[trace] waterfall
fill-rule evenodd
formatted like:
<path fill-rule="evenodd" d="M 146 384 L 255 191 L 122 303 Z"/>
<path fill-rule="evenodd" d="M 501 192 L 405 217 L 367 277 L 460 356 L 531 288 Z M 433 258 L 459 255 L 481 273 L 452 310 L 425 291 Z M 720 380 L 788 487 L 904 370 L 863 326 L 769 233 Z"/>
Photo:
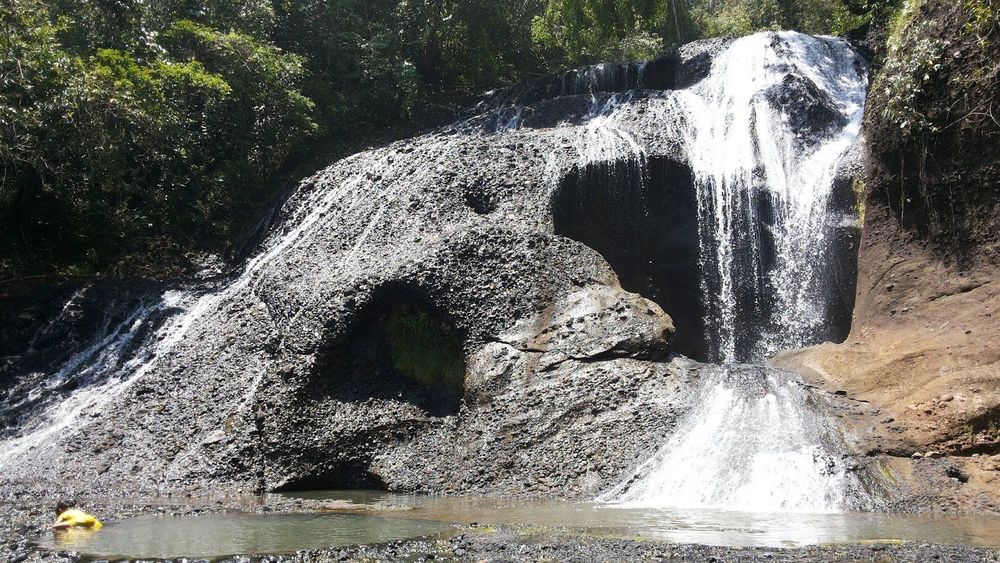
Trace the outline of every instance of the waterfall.
<path fill-rule="evenodd" d="M 367 167 L 362 167 L 329 190 L 317 190 L 296 194 L 300 199 L 290 212 L 287 229 L 276 230 L 265 240 L 257 254 L 251 257 L 239 273 L 219 286 L 194 290 L 184 287 L 167 289 L 154 301 L 140 304 L 125 320 L 100 332 L 82 350 L 71 357 L 48 378 L 40 390 L 34 391 L 26 400 L 34 403 L 31 410 L 19 417 L 16 430 L 0 442 L 0 471 L 12 472 L 13 468 L 23 469 L 37 463 L 33 458 L 65 433 L 81 431 L 103 415 L 104 410 L 145 376 L 155 372 L 159 362 L 170 355 L 177 346 L 191 337 L 189 333 L 200 321 L 218 316 L 220 309 L 247 294 L 253 294 L 282 254 L 295 248 L 327 222 L 330 209 L 350 199 L 349 205 L 366 205 L 368 201 L 351 198 L 354 190 L 368 178 L 393 168 L 394 151 L 377 153 Z M 350 251 L 342 255 L 339 266 L 355 261 L 371 229 L 380 219 L 384 204 L 379 210 L 365 215 L 365 221 Z M 259 382 L 259 374 L 247 387 L 241 409 L 245 409 Z M 50 392 L 71 378 L 74 384 L 69 392 Z M 356 155 L 341 162 L 350 162 Z M 9 409 L 20 408 L 19 403 Z"/>
<path fill-rule="evenodd" d="M 697 188 L 702 292 L 707 312 L 706 337 L 718 365 L 705 367 L 693 410 L 680 421 L 670 439 L 648 460 L 601 497 L 624 506 L 691 507 L 752 511 L 828 512 L 869 507 L 874 502 L 855 466 L 842 452 L 847 450 L 835 420 L 795 376 L 762 366 L 740 365 L 738 361 L 761 362 L 778 350 L 815 343 L 823 333 L 831 288 L 824 275 L 828 262 L 829 200 L 838 163 L 859 132 L 867 84 L 863 63 L 846 41 L 787 32 L 740 38 L 714 60 L 708 77 L 692 87 L 676 93 L 688 121 L 676 131 L 683 139 Z"/>
<path fill-rule="evenodd" d="M 672 91 L 678 71 L 670 60 L 588 67 L 531 85 L 494 93 L 485 112 L 422 136 L 343 159 L 305 182 L 278 211 L 279 222 L 239 272 L 201 288 L 175 287 L 107 327 L 24 402 L 16 402 L 17 424 L 0 440 L 0 473 L 28 477 L 75 460 L 117 461 L 114 456 L 78 450 L 79 435 L 106 433 L 115 424 L 157 424 L 157 431 L 185 433 L 176 450 L 154 451 L 160 437 L 140 429 L 125 456 L 150 450 L 140 469 L 155 478 L 209 478 L 222 451 L 214 436 L 250 410 L 262 380 L 288 358 L 304 358 L 325 346 L 333 325 L 348 327 L 355 309 L 387 283 L 428 275 L 427 283 L 461 293 L 433 276 L 462 265 L 468 254 L 449 258 L 456 235 L 478 233 L 500 249 L 531 234 L 554 238 L 552 199 L 561 179 L 574 177 L 591 192 L 612 191 L 625 222 L 642 212 L 645 226 L 656 220 L 645 207 L 653 190 L 682 189 L 688 198 L 674 207 L 691 219 L 682 274 L 692 282 L 688 301 L 696 302 L 695 258 L 698 254 L 708 339 L 718 366 L 703 367 L 694 408 L 657 452 L 603 498 L 638 505 L 832 511 L 860 505 L 862 486 L 843 454 L 843 441 L 822 403 L 789 374 L 735 362 L 760 361 L 776 349 L 812 343 L 823 334 L 829 288 L 824 276 L 829 234 L 828 201 L 838 161 L 857 135 L 866 87 L 862 61 L 844 41 L 789 33 L 765 33 L 723 44 L 707 75 L 687 88 Z M 130 417 L 115 410 L 149 388 L 171 391 L 179 389 L 171 408 Z M 500 277 L 475 290 L 507 292 L 537 283 Z M 497 198 L 496 208 L 484 213 L 467 202 L 479 189 Z M 660 185 L 652 171 L 669 160 L 673 185 Z M 516 298 L 496 317 L 514 321 Z M 243 446 L 255 443 L 248 433 L 231 438 Z M 219 408 L 198 408 L 210 396 Z M 516 252 L 532 253 L 534 238 Z M 696 194 L 685 184 L 689 166 Z M 581 280 L 597 279 L 581 266 Z"/>
<path fill-rule="evenodd" d="M 152 367 L 156 359 L 176 343 L 186 330 L 192 302 L 196 299 L 192 293 L 169 289 L 153 302 L 142 302 L 123 320 L 102 330 L 81 350 L 72 356 L 38 388 L 30 393 L 24 403 L 32 403 L 32 410 L 22 416 L 18 436 L 4 442 L 0 455 L 0 470 L 6 470 L 19 461 L 21 456 L 43 446 L 50 439 L 69 429 L 85 426 L 92 417 L 99 416 L 102 408 Z M 69 382 L 75 390 L 65 396 L 58 390 Z M 14 404 L 9 410 L 19 410 L 23 404 Z"/>
<path fill-rule="evenodd" d="M 779 350 L 814 344 L 824 325 L 830 288 L 821 277 L 827 258 L 827 208 L 837 164 L 859 133 L 867 84 L 860 57 L 844 40 L 785 33 L 752 35 L 736 41 L 714 61 L 708 78 L 678 94 L 687 111 L 688 126 L 681 129 L 698 191 L 703 294 L 709 312 L 705 334 L 718 361 L 762 361 Z M 781 91 L 790 89 L 805 100 L 783 100 Z M 818 130 L 803 131 L 802 121 L 809 119 Z M 829 113 L 816 115 L 820 102 Z"/>

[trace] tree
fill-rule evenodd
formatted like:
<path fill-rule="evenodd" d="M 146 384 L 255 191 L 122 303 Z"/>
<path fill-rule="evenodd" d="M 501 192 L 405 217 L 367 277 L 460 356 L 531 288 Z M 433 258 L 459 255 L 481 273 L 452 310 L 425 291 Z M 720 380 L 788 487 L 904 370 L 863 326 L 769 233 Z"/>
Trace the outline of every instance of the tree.
<path fill-rule="evenodd" d="M 590 63 L 605 59 L 621 60 L 653 58 L 663 51 L 665 38 L 669 26 L 674 24 L 676 37 L 684 37 L 679 21 L 688 19 L 687 15 L 673 10 L 678 6 L 677 2 L 666 3 L 649 0 L 549 0 L 543 14 L 536 17 L 532 26 L 535 47 L 546 54 L 549 61 L 564 59 L 573 64 Z"/>

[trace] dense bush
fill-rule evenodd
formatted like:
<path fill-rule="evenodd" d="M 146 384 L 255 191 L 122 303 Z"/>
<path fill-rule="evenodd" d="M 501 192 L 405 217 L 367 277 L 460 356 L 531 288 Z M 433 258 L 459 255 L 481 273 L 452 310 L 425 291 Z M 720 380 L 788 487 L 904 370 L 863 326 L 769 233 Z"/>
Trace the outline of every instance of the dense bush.
<path fill-rule="evenodd" d="M 995 108 L 1000 107 L 1000 4 L 995 0 L 902 0 L 889 19 L 884 62 L 876 73 L 869 98 L 865 126 L 872 140 L 869 178 L 870 198 L 895 215 L 901 226 L 928 242 L 929 249 L 967 265 L 983 259 L 995 261 L 1000 245 L 995 227 L 999 187 L 996 180 L 996 163 L 1000 156 L 1000 122 Z"/>
<path fill-rule="evenodd" d="M 189 21 L 174 22 L 162 32 L 154 49 L 143 43 L 142 53 L 104 46 L 130 47 L 129 41 L 98 41 L 91 35 L 79 37 L 88 44 L 69 43 L 78 33 L 71 20 L 53 17 L 43 4 L 30 0 L 16 0 L 11 8 L 4 10 L 0 94 L 3 181 L 0 204 L 8 268 L 83 273 L 114 270 L 117 265 L 134 268 L 130 255 L 145 263 L 151 250 L 166 256 L 181 253 L 201 237 L 224 237 L 228 212 L 252 196 L 246 189 L 264 184 L 316 127 L 311 118 L 313 103 L 295 89 L 301 73 L 301 60 L 254 38 L 234 32 L 221 33 Z M 33 261 L 29 267 L 12 263 L 17 259 Z"/>

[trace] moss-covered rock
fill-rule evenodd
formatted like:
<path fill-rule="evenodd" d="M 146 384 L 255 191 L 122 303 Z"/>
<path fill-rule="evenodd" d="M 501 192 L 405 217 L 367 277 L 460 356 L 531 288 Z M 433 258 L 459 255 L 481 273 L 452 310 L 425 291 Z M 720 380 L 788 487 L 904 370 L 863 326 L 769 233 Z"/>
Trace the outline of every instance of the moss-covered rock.
<path fill-rule="evenodd" d="M 402 307 L 389 312 L 386 316 L 384 323 L 389 345 L 392 367 L 420 384 L 438 389 L 461 398 L 464 393 L 465 363 L 461 340 L 455 330 L 425 311 L 410 307 Z"/>

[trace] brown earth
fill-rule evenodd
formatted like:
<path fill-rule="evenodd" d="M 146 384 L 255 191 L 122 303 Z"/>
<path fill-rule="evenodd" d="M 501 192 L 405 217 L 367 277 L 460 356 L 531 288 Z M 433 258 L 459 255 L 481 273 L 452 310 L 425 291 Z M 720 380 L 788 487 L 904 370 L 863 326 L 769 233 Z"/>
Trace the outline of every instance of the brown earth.
<path fill-rule="evenodd" d="M 784 352 L 774 359 L 775 364 L 800 371 L 807 379 L 824 387 L 847 391 L 849 396 L 879 405 L 885 421 L 891 445 L 884 449 L 903 452 L 934 450 L 951 454 L 1000 453 L 1000 301 L 1000 279 L 994 266 L 968 271 L 949 266 L 890 226 L 882 228 L 868 227 L 863 236 L 854 322 L 849 338 L 842 344 L 824 344 L 803 350 Z"/>
<path fill-rule="evenodd" d="M 866 221 L 860 254 L 857 300 L 851 334 L 843 344 L 826 344 L 779 354 L 771 363 L 801 373 L 806 380 L 831 392 L 846 391 L 849 398 L 866 405 L 852 421 L 865 453 L 913 458 L 947 456 L 967 480 L 966 486 L 947 493 L 959 499 L 958 508 L 985 507 L 1000 499 L 1000 405 L 1000 280 L 996 266 L 963 269 L 950 265 L 895 226 L 885 213 L 873 209 Z M 916 495 L 928 487 L 939 487 L 909 465 L 895 461 L 889 466 Z"/>
<path fill-rule="evenodd" d="M 939 57 L 940 71 L 933 72 L 912 105 L 930 124 L 921 130 L 902 129 L 887 110 L 885 73 L 925 70 L 883 66 L 872 85 L 865 124 L 869 156 L 866 168 L 865 224 L 859 255 L 859 274 L 852 328 L 847 341 L 778 354 L 773 364 L 799 372 L 809 381 L 832 392 L 842 390 L 857 408 L 847 415 L 864 452 L 892 456 L 886 464 L 908 495 L 936 499 L 926 504 L 952 508 L 997 510 L 1000 493 L 1000 249 L 1000 126 L 992 111 L 1000 106 L 1000 7 L 981 1 L 926 0 L 911 23 L 896 34 L 902 48 L 888 55 L 904 58 L 928 38 L 947 45 Z"/>

